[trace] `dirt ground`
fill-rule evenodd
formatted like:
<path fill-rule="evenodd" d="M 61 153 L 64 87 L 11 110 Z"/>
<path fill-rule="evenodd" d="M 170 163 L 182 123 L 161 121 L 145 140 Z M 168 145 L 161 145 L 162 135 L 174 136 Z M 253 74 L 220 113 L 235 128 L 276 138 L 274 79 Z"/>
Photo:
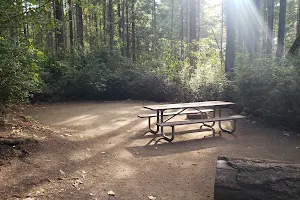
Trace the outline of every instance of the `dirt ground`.
<path fill-rule="evenodd" d="M 161 142 L 154 144 L 160 137 L 147 133 L 147 119 L 138 119 L 137 115 L 146 112 L 141 106 L 155 103 L 151 102 L 122 101 L 124 102 L 101 102 L 69 103 L 38 105 L 24 111 L 24 115 L 33 117 L 41 124 L 49 128 L 52 132 L 34 136 L 39 142 L 38 150 L 32 152 L 24 159 L 17 158 L 12 160 L 8 164 L 0 166 L 0 199 L 81 199 L 105 200 L 109 199 L 136 200 L 150 199 L 165 200 L 213 200 L 213 195 L 217 156 L 245 157 L 288 161 L 300 164 L 300 138 L 299 133 L 289 133 L 281 129 L 272 128 L 249 119 L 240 121 L 237 125 L 237 130 L 234 135 L 224 133 L 219 136 L 211 137 L 209 132 L 177 134 L 173 143 Z M 116 196 L 109 196 L 108 191 L 113 191 Z M 182 131 L 192 127 L 182 127 Z"/>

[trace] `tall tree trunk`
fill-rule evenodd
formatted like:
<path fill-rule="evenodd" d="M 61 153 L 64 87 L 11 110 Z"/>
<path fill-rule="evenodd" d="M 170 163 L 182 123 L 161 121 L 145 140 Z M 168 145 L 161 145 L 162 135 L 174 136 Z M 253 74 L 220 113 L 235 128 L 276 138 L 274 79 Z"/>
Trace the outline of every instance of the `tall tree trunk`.
<path fill-rule="evenodd" d="M 197 4 L 196 0 L 191 0 L 191 4 L 190 21 L 190 48 L 191 48 L 190 52 L 190 66 L 195 66 L 196 62 L 195 64 L 196 57 L 192 55 L 191 54 L 192 53 L 196 51 L 197 47 L 195 43 L 197 38 Z"/>
<path fill-rule="evenodd" d="M 57 53 L 61 52 L 64 48 L 64 31 L 63 27 L 64 19 L 63 2 L 62 0 L 55 0 L 55 18 L 58 23 L 59 23 L 57 28 L 56 29 L 56 34 L 55 32 L 56 39 Z"/>
<path fill-rule="evenodd" d="M 117 9 L 118 21 L 118 27 L 119 39 L 122 40 L 122 25 L 121 10 L 121 0 L 119 0 Z"/>
<path fill-rule="evenodd" d="M 69 17 L 69 29 L 70 49 L 71 53 L 73 53 L 74 47 L 73 49 L 74 44 L 73 42 L 74 38 L 73 33 L 73 15 L 72 8 L 73 10 L 72 0 L 68 0 L 69 8 L 69 13 L 68 11 Z"/>
<path fill-rule="evenodd" d="M 94 36 L 96 48 L 99 48 L 99 43 L 98 39 L 99 37 L 98 38 L 99 33 L 98 20 L 98 15 L 96 12 L 93 16 L 95 25 L 96 32 L 96 36 Z"/>
<path fill-rule="evenodd" d="M 130 42 L 129 27 L 129 7 L 128 0 L 126 0 L 125 4 L 126 2 L 126 54 L 129 59 L 130 56 Z"/>
<path fill-rule="evenodd" d="M 268 8 L 267 6 L 268 12 L 268 22 L 267 39 L 267 44 L 266 51 L 267 55 L 271 55 L 272 51 L 273 37 L 273 30 L 274 14 L 274 0 L 268 0 Z"/>
<path fill-rule="evenodd" d="M 299 35 L 300 31 L 300 0 L 298 0 L 298 7 L 297 20 L 297 24 L 296 37 Z"/>
<path fill-rule="evenodd" d="M 221 36 L 220 43 L 220 50 L 221 64 L 221 68 L 223 65 L 223 58 L 224 60 L 223 55 L 223 36 L 224 20 L 224 1 L 222 1 L 221 4 L 222 4 L 221 7 L 221 32 L 220 36 L 221 34 L 220 38 Z"/>
<path fill-rule="evenodd" d="M 254 39 L 253 43 L 254 41 L 254 46 L 253 51 L 254 49 L 254 54 L 257 54 L 259 50 L 260 42 L 260 30 L 258 26 L 256 25 L 259 24 L 259 20 L 258 22 L 257 18 L 253 27 L 254 33 L 254 38 L 252 39 Z M 260 0 L 255 0 L 255 4 L 256 12 L 259 13 L 260 13 Z"/>
<path fill-rule="evenodd" d="M 181 1 L 180 16 L 180 41 L 181 39 L 180 45 L 181 43 L 180 48 L 180 53 L 182 60 L 184 56 L 184 1 Z"/>
<path fill-rule="evenodd" d="M 264 7 L 263 11 L 264 17 L 263 15 L 264 19 L 264 28 L 263 35 L 262 46 L 262 50 L 265 54 L 266 52 L 267 39 L 268 27 L 268 22 L 267 24 L 268 18 L 268 14 L 267 9 L 268 1 L 266 0 L 264 0 L 264 5 L 263 9 Z"/>
<path fill-rule="evenodd" d="M 152 46 L 151 48 L 154 52 L 156 48 L 156 0 L 153 0 L 152 3 Z M 149 48 L 146 49 L 149 50 Z"/>
<path fill-rule="evenodd" d="M 54 57 L 54 51 L 53 38 L 53 34 L 51 30 L 48 30 L 47 37 L 46 35 L 47 45 L 48 48 L 51 52 L 51 56 Z M 48 20 L 49 22 L 53 22 L 52 13 L 52 9 L 49 9 L 47 16 L 48 14 Z"/>
<path fill-rule="evenodd" d="M 170 51 L 172 57 L 173 54 L 173 35 L 174 19 L 174 0 L 171 0 L 171 21 L 170 36 L 170 45 L 171 49 Z"/>
<path fill-rule="evenodd" d="M 106 31 L 107 33 L 106 29 L 107 31 L 107 27 L 106 24 L 107 26 L 106 17 L 107 12 L 106 9 L 106 0 L 103 0 L 103 33 L 104 45 L 106 45 Z"/>
<path fill-rule="evenodd" d="M 82 8 L 80 4 L 80 0 L 78 3 L 77 1 L 76 8 L 76 13 L 77 29 L 77 39 L 79 43 L 80 48 L 84 49 L 83 31 L 83 23 L 82 12 Z"/>
<path fill-rule="evenodd" d="M 227 1 L 227 34 L 226 51 L 225 68 L 225 72 L 228 80 L 232 80 L 233 79 L 233 75 L 235 58 L 235 11 L 236 13 L 235 6 L 235 1 Z"/>
<path fill-rule="evenodd" d="M 289 54 L 293 55 L 297 55 L 298 52 L 297 52 L 300 46 L 300 34 L 298 34 L 297 38 L 295 40 L 289 50 Z"/>
<path fill-rule="evenodd" d="M 110 51 L 112 51 L 114 47 L 114 27 L 113 12 L 113 5 L 112 0 L 109 0 L 109 21 L 110 37 Z"/>
<path fill-rule="evenodd" d="M 135 47 L 136 49 L 135 44 L 135 30 L 136 32 L 135 27 L 135 0 L 132 0 L 132 60 L 134 61 L 136 60 Z"/>
<path fill-rule="evenodd" d="M 279 16 L 278 33 L 278 41 L 276 55 L 277 58 L 281 58 L 283 56 L 284 50 L 284 46 L 285 28 L 286 10 L 286 0 L 280 0 L 280 7 Z"/>
<path fill-rule="evenodd" d="M 126 40 L 125 36 L 126 28 L 125 13 L 125 0 L 122 0 L 122 55 L 125 56 L 126 48 Z"/>
<path fill-rule="evenodd" d="M 189 18 L 190 14 L 189 16 L 190 10 L 190 0 L 186 0 L 186 8 L 185 21 L 186 22 L 185 25 L 186 34 L 185 32 L 186 38 L 185 37 L 186 42 L 188 44 L 190 40 L 189 39 L 189 23 L 190 25 L 189 21 L 191 20 Z M 187 44 L 186 50 L 185 56 L 188 57 L 189 55 L 190 50 L 188 45 Z"/>
<path fill-rule="evenodd" d="M 29 37 L 29 32 L 28 19 L 26 19 L 24 25 L 24 37 L 27 38 Z M 28 11 L 28 3 L 26 0 L 24 4 L 25 8 L 25 13 L 29 12 Z"/>

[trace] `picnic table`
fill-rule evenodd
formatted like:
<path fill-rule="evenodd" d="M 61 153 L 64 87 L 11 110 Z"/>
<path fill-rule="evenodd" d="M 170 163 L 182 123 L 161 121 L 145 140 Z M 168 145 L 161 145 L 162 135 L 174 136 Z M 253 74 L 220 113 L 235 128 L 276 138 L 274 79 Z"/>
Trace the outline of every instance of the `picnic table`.
<path fill-rule="evenodd" d="M 166 104 L 152 105 L 144 106 L 144 108 L 155 112 L 155 113 L 144 115 L 139 115 L 140 118 L 148 118 L 149 122 L 149 131 L 154 134 L 158 134 L 159 130 L 164 139 L 170 142 L 174 139 L 175 135 L 175 126 L 180 125 L 185 125 L 201 123 L 200 130 L 204 126 L 209 128 L 213 131 L 213 135 L 215 135 L 215 130 L 213 127 L 217 121 L 218 122 L 220 130 L 232 134 L 236 129 L 236 120 L 238 119 L 245 118 L 245 116 L 237 115 L 222 117 L 222 108 L 224 108 L 234 104 L 233 102 L 217 101 L 207 101 L 203 102 L 180 103 L 176 104 Z M 168 122 L 172 119 L 178 115 L 187 114 L 199 113 L 203 116 L 204 113 L 213 113 L 211 118 L 191 120 L 178 121 L 174 121 Z M 233 121 L 233 129 L 229 130 L 222 127 L 222 121 Z M 171 138 L 167 136 L 164 132 L 164 127 L 172 127 L 172 134 Z M 151 129 L 151 118 L 156 118 L 156 130 Z M 168 112 L 164 112 L 168 110 L 173 110 L 176 109 L 176 111 Z M 212 122 L 212 124 L 207 124 L 208 122 Z M 166 119 L 163 117 L 170 116 Z M 218 112 L 218 115 L 215 114 Z"/>

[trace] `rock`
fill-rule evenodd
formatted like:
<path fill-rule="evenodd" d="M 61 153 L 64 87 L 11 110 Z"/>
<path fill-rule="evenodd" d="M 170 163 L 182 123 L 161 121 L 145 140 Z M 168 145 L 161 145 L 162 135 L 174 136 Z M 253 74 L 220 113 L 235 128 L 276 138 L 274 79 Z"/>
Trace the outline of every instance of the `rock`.
<path fill-rule="evenodd" d="M 156 200 L 156 197 L 152 196 L 148 196 L 149 199 L 152 200 Z"/>

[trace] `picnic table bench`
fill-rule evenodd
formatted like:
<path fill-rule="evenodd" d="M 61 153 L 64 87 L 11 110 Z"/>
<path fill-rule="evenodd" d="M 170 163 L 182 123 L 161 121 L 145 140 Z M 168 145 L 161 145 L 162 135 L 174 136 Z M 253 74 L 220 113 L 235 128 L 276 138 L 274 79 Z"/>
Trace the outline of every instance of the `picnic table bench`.
<path fill-rule="evenodd" d="M 218 122 L 220 130 L 232 134 L 236 131 L 236 121 L 239 119 L 245 118 L 245 116 L 237 115 L 222 117 L 222 108 L 235 104 L 231 102 L 219 101 L 208 101 L 204 102 L 198 102 L 175 104 L 166 104 L 145 106 L 143 107 L 157 112 L 145 115 L 139 115 L 140 118 L 148 118 L 148 124 L 150 132 L 156 135 L 160 129 L 161 134 L 166 141 L 171 142 L 175 137 L 175 126 L 184 125 L 197 124 L 201 124 L 200 129 L 205 126 L 211 129 L 213 133 L 213 137 L 215 135 L 215 131 L 214 126 L 216 122 Z M 180 121 L 174 121 L 168 122 L 173 118 L 178 115 L 187 114 L 194 114 L 198 112 L 201 116 L 208 116 L 207 113 L 212 113 L 212 117 L 204 119 L 204 117 L 200 119 L 196 119 Z M 233 126 L 231 130 L 226 129 L 222 127 L 222 121 L 233 121 Z M 166 127 L 171 127 L 172 129 L 171 137 L 169 137 L 165 134 L 163 128 Z M 151 118 L 156 117 L 156 130 L 151 130 Z M 177 111 L 169 112 L 163 112 L 167 110 L 172 110 L 174 109 L 178 109 Z M 168 118 L 169 119 L 164 120 L 164 116 L 172 116 Z M 216 115 L 217 109 L 219 114 L 217 118 Z M 207 124 L 208 122 L 212 122 L 212 125 Z"/>

